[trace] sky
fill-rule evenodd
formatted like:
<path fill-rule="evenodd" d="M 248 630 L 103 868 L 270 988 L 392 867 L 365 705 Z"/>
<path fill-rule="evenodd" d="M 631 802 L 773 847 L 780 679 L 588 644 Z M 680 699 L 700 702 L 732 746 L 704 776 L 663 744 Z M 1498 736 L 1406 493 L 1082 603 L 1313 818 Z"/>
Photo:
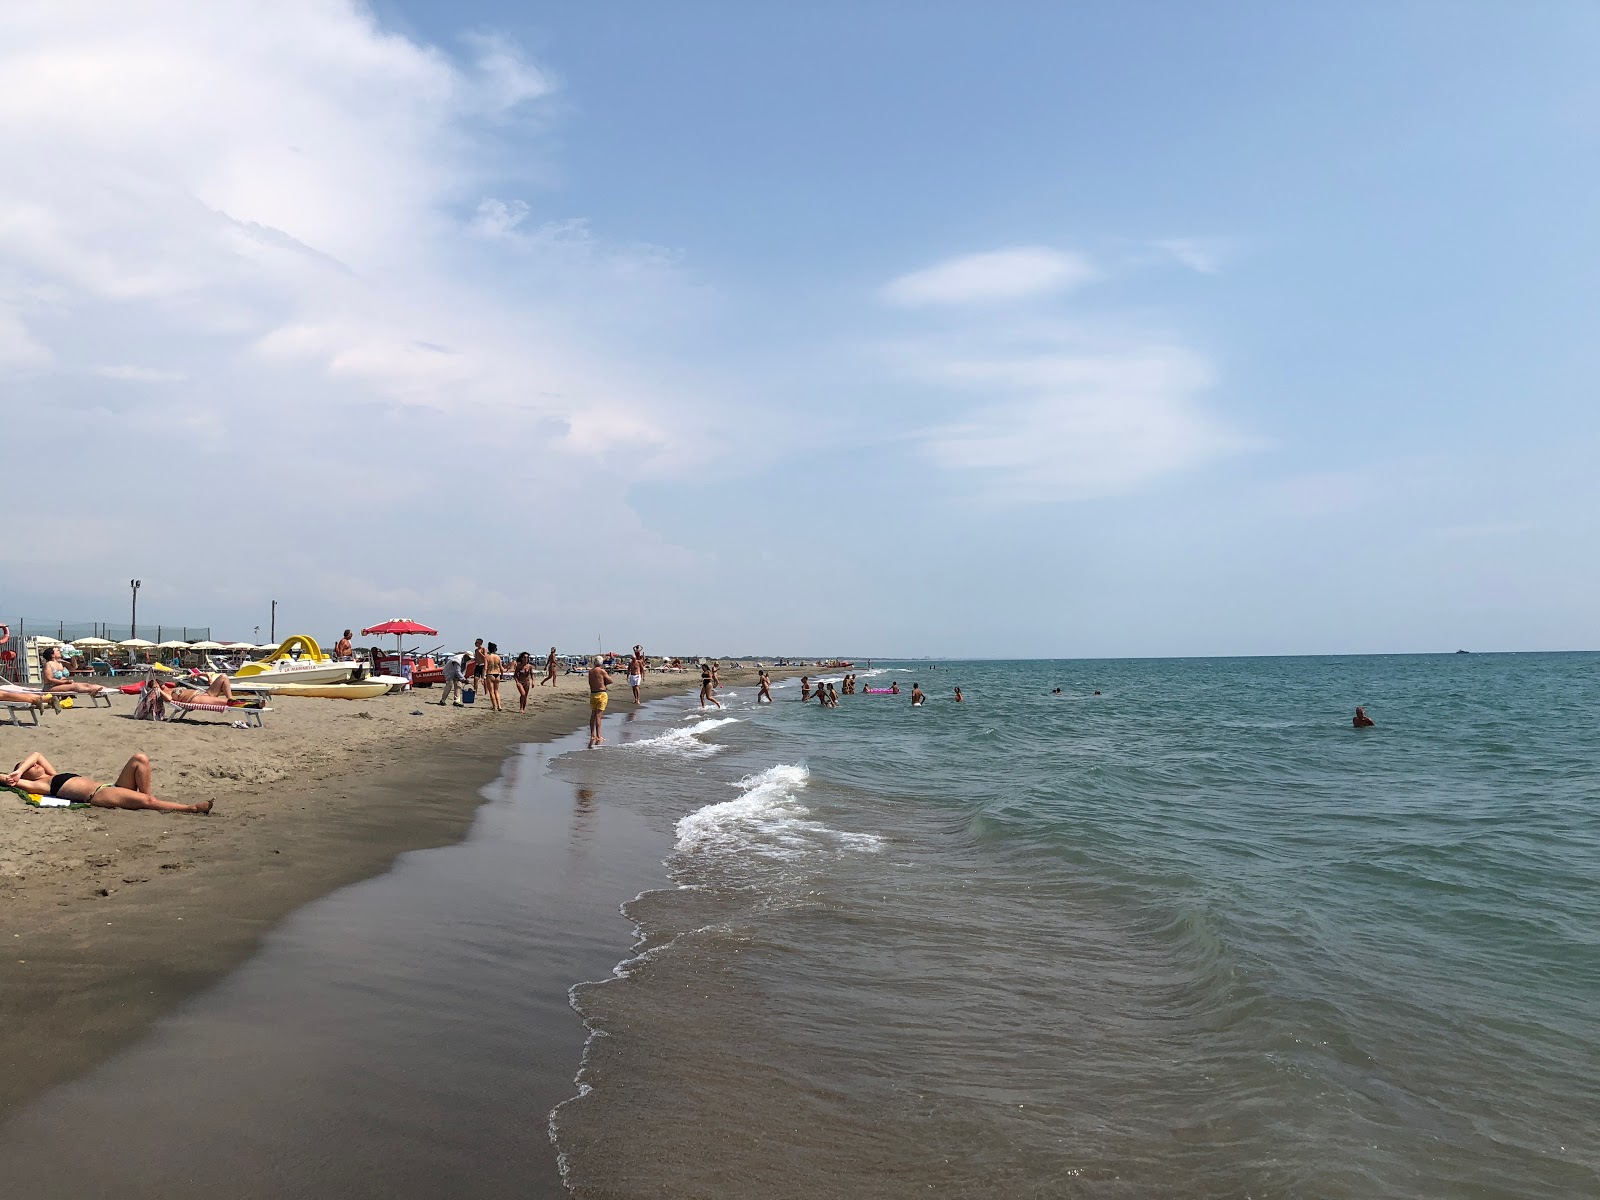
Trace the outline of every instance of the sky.
<path fill-rule="evenodd" d="M 278 600 L 278 632 L 321 637 L 400 615 L 513 649 L 645 646 L 675 653 L 1045 657 L 1586 649 L 1600 642 L 1599 338 L 1600 10 L 1588 5 L 831 2 L 796 5 L 314 0 L 59 2 L 0 7 L 0 385 L 11 568 L 0 576 L 0 617 L 124 621 L 136 576 L 142 620 L 211 625 L 216 636 L 250 638 Z"/>

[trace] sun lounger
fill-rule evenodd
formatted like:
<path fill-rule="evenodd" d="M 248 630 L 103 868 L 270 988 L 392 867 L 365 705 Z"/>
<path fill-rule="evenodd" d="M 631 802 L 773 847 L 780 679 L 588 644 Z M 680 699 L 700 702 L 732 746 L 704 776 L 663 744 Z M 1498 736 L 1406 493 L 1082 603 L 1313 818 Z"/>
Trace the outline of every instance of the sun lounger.
<path fill-rule="evenodd" d="M 37 726 L 39 722 L 38 718 L 39 708 L 31 704 L 8 701 L 0 703 L 0 710 L 4 711 L 8 717 L 11 725 L 18 726 L 22 723 L 16 718 L 19 711 L 31 714 L 33 726 Z"/>
<path fill-rule="evenodd" d="M 112 707 L 109 693 L 69 693 L 63 692 L 59 694 L 62 699 L 71 699 L 75 705 L 86 703 L 89 707 L 98 707 L 102 702 L 106 708 Z M 53 695 L 57 694 L 42 688 L 26 685 L 18 685 L 6 684 L 10 690 L 30 692 L 47 695 Z"/>
<path fill-rule="evenodd" d="M 182 702 L 171 699 L 165 703 L 168 708 L 176 711 L 176 715 L 166 717 L 170 721 L 184 720 L 191 712 L 208 712 L 228 714 L 235 714 L 240 717 L 249 725 L 258 728 L 263 727 L 261 713 L 267 710 L 261 705 L 242 706 L 216 703 Z"/>

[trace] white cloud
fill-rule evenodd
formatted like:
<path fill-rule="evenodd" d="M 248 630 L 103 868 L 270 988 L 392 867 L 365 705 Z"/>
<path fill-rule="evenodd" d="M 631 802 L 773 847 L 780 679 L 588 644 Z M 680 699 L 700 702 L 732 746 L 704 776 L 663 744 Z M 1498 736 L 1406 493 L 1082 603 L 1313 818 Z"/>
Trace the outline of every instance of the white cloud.
<path fill-rule="evenodd" d="M 1214 274 L 1220 271 L 1229 250 L 1229 244 L 1224 238 L 1180 237 L 1157 240 L 1153 245 L 1164 255 L 1190 270 L 1204 274 Z"/>
<path fill-rule="evenodd" d="M 1093 280 L 1097 274 L 1092 264 L 1082 256 L 1045 247 L 1020 247 L 955 257 L 893 280 L 883 289 L 882 296 L 887 303 L 905 307 L 982 304 L 1041 296 L 1071 289 Z"/>
<path fill-rule="evenodd" d="M 556 83 L 504 38 L 468 36 L 461 57 L 385 30 L 357 0 L 62 2 L 0 9 L 0 395 L 14 433 L 54 433 L 68 413 L 85 454 L 150 444 L 222 465 L 249 507 L 195 506 L 185 513 L 186 536 L 209 543 L 214 570 L 194 582 L 195 603 L 255 547 L 303 541 L 299 552 L 273 557 L 274 587 L 314 586 L 330 555 L 351 563 L 376 597 L 405 586 L 414 566 L 406 553 L 354 554 L 310 536 L 336 511 L 358 522 L 363 544 L 397 547 L 449 525 L 483 546 L 516 543 L 529 563 L 550 547 L 569 553 L 577 534 L 658 553 L 617 487 L 597 497 L 586 484 L 610 457 L 626 455 L 630 481 L 674 476 L 727 426 L 712 395 L 682 368 L 664 370 L 643 347 L 691 310 L 669 252 L 608 242 L 580 220 L 532 222 L 530 202 L 504 194 L 507 179 L 527 179 Z M 105 520 L 100 496 L 51 495 L 51 517 L 87 531 Z M 467 604 L 441 582 L 418 597 Z M 163 383 L 161 388 L 113 387 L 105 381 Z"/>
<path fill-rule="evenodd" d="M 88 372 L 99 377 L 116 380 L 136 382 L 181 382 L 187 378 L 186 374 L 180 371 L 157 369 L 124 364 L 120 365 L 90 367 Z"/>
<path fill-rule="evenodd" d="M 938 466 L 972 478 L 978 494 L 991 502 L 1010 504 L 1082 500 L 1128 493 L 1221 456 L 1252 448 L 1252 441 L 1224 427 L 1199 401 L 1213 380 L 1210 366 L 1194 352 L 1166 343 L 1063 335 L 1052 345 L 1019 345 L 998 338 L 976 355 L 946 355 L 936 344 L 924 347 L 916 369 L 923 378 L 953 389 L 990 397 L 956 418 L 923 431 L 916 438 L 926 456 Z"/>

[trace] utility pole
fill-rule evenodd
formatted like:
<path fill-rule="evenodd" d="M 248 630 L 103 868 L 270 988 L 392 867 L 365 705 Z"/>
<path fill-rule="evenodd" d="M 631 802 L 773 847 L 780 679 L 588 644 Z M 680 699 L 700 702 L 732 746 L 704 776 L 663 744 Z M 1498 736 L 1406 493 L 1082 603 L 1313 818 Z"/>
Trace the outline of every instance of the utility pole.
<path fill-rule="evenodd" d="M 129 581 L 132 594 L 132 606 L 130 630 L 130 639 L 137 638 L 137 595 L 143 581 L 137 579 L 133 579 Z"/>
<path fill-rule="evenodd" d="M 273 643 L 277 643 L 276 634 L 276 610 L 278 602 L 274 599 L 271 603 L 271 620 L 269 638 Z"/>

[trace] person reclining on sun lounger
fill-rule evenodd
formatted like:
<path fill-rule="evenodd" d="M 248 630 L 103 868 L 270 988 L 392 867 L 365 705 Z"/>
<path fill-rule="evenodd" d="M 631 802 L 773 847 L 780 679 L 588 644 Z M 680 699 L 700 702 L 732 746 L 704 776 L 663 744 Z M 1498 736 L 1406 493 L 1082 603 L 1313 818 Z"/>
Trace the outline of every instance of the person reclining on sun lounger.
<path fill-rule="evenodd" d="M 139 809 L 200 814 L 210 814 L 214 800 L 200 804 L 184 804 L 158 799 L 151 793 L 152 771 L 149 757 L 141 752 L 135 753 L 124 766 L 115 784 L 106 784 L 69 772 L 60 772 L 40 754 L 35 752 L 25 757 L 11 774 L 0 777 L 0 785 L 17 788 L 35 795 L 55 797 L 105 808 Z"/>
<path fill-rule="evenodd" d="M 23 691 L 0 687 L 0 703 L 27 704 L 39 710 L 48 707 L 59 709 L 61 696 L 53 693 L 40 691 Z"/>
<path fill-rule="evenodd" d="M 230 703 L 234 698 L 229 677 L 225 675 L 217 675 L 204 691 L 179 685 L 176 681 L 160 680 L 158 684 L 165 698 L 179 703 L 200 704 Z"/>
<path fill-rule="evenodd" d="M 52 647 L 44 651 L 41 660 L 42 669 L 45 690 L 67 694 L 85 694 L 106 695 L 109 691 L 107 687 L 72 681 L 70 669 L 61 661 L 59 648 Z"/>

